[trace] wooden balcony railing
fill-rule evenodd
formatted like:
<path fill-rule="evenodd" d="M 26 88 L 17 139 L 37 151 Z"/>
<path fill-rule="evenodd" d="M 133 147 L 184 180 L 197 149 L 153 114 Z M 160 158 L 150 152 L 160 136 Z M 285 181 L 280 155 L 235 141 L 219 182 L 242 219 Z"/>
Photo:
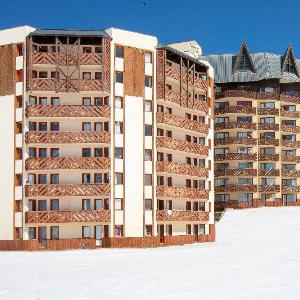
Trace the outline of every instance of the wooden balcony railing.
<path fill-rule="evenodd" d="M 281 141 L 281 146 L 293 148 L 297 148 L 300 147 L 300 141 L 291 141 L 283 139 Z"/>
<path fill-rule="evenodd" d="M 277 154 L 259 154 L 258 159 L 260 161 L 278 161 L 279 159 L 279 155 Z"/>
<path fill-rule="evenodd" d="M 110 191 L 111 189 L 109 184 L 36 184 L 32 185 L 25 185 L 25 193 L 26 197 L 31 197 L 50 196 L 48 197 L 57 196 L 97 196 L 110 196 Z"/>
<path fill-rule="evenodd" d="M 26 212 L 25 217 L 25 222 L 28 223 L 66 223 L 89 222 L 110 222 L 111 215 L 110 210 L 81 210 L 79 211 L 32 211 Z"/>
<path fill-rule="evenodd" d="M 281 102 L 285 102 L 297 104 L 300 104 L 300 97 L 294 96 L 290 96 L 282 94 L 281 93 L 280 98 Z"/>
<path fill-rule="evenodd" d="M 245 138 L 231 137 L 227 137 L 229 138 L 219 139 L 215 139 L 214 142 L 215 146 L 225 145 L 232 144 L 249 145 L 256 145 L 256 139 L 252 138 Z"/>
<path fill-rule="evenodd" d="M 229 97 L 238 97 L 242 98 L 259 99 L 263 100 L 267 99 L 272 100 L 278 100 L 279 98 L 279 94 L 265 93 L 256 92 L 244 90 L 227 90 L 216 95 L 216 99 L 224 98 Z"/>
<path fill-rule="evenodd" d="M 292 185 L 284 186 L 283 184 L 282 189 L 283 194 L 284 192 L 293 193 L 300 192 L 300 185 Z"/>
<path fill-rule="evenodd" d="M 300 170 L 288 170 L 282 169 L 281 173 L 282 177 L 300 177 Z"/>
<path fill-rule="evenodd" d="M 281 130 L 284 132 L 293 133 L 300 133 L 300 128 L 299 126 L 295 126 L 287 125 L 282 124 L 281 126 Z"/>
<path fill-rule="evenodd" d="M 255 169 L 226 169 L 222 170 L 215 170 L 214 175 L 215 177 L 228 176 L 257 176 L 257 170 Z"/>
<path fill-rule="evenodd" d="M 261 192 L 280 192 L 280 185 L 259 185 L 258 187 L 258 191 Z"/>
<path fill-rule="evenodd" d="M 288 156 L 282 155 L 281 158 L 282 161 L 285 162 L 293 162 L 300 163 L 300 156 Z"/>
<path fill-rule="evenodd" d="M 180 70 L 179 68 L 175 68 L 171 66 L 167 65 L 165 67 L 165 72 L 166 76 L 176 80 L 180 81 L 181 76 L 180 75 Z"/>
<path fill-rule="evenodd" d="M 208 176 L 208 169 L 206 168 L 201 168 L 197 166 L 185 164 L 181 164 L 167 161 L 157 161 L 156 166 L 156 168 L 157 172 L 166 173 L 176 174 L 180 175 L 191 176 L 203 177 L 207 178 Z"/>
<path fill-rule="evenodd" d="M 280 176 L 280 170 L 278 169 L 259 169 L 258 171 L 258 175 L 261 176 Z"/>
<path fill-rule="evenodd" d="M 279 109 L 271 108 L 259 108 L 257 109 L 258 115 L 267 115 L 278 116 L 279 114 Z"/>
<path fill-rule="evenodd" d="M 189 153 L 193 153 L 194 154 L 207 156 L 208 154 L 208 147 L 194 143 L 179 140 L 167 137 L 157 137 L 157 147 L 160 148 L 166 148 L 171 150 Z"/>
<path fill-rule="evenodd" d="M 227 106 L 223 108 L 217 108 L 215 109 L 215 113 L 216 115 L 229 114 L 248 114 L 255 115 L 256 113 L 256 109 L 255 107 L 239 106 Z"/>
<path fill-rule="evenodd" d="M 247 122 L 226 122 L 222 123 L 215 123 L 215 125 L 214 127 L 216 131 L 220 130 L 229 129 L 235 129 L 239 128 L 244 129 L 250 129 L 254 130 L 256 129 L 256 125 L 255 123 Z"/>
<path fill-rule="evenodd" d="M 257 190 L 257 185 L 245 185 L 231 184 L 227 184 L 229 185 L 219 186 L 215 186 L 215 192 L 256 192 Z"/>
<path fill-rule="evenodd" d="M 292 119 L 297 118 L 299 118 L 300 116 L 300 112 L 298 111 L 289 111 L 282 108 L 281 109 L 281 116 L 283 117 L 294 118 Z"/>
<path fill-rule="evenodd" d="M 105 105 L 106 106 L 95 106 L 73 105 L 60 105 L 56 106 L 52 105 L 28 105 L 26 108 L 26 112 L 29 117 L 72 117 L 70 118 L 77 117 L 95 117 L 100 118 L 98 117 L 109 118 L 110 116 L 110 107 Z"/>
<path fill-rule="evenodd" d="M 225 154 L 216 154 L 215 157 L 215 161 L 233 160 L 249 160 L 253 161 L 257 160 L 257 154 L 247 153 L 229 153 Z"/>
<path fill-rule="evenodd" d="M 205 211 L 196 211 L 176 210 L 158 210 L 156 213 L 156 217 L 157 221 L 166 222 L 205 222 L 209 221 L 209 213 Z"/>
<path fill-rule="evenodd" d="M 25 166 L 26 170 L 43 170 L 64 169 L 95 169 L 104 170 L 108 171 L 110 167 L 110 159 L 106 157 L 54 157 L 52 158 L 30 158 L 26 159 Z"/>
<path fill-rule="evenodd" d="M 157 123 L 162 123 L 168 125 L 177 127 L 182 128 L 188 130 L 195 131 L 199 133 L 207 134 L 208 132 L 209 126 L 206 124 L 198 122 L 199 121 L 192 120 L 174 115 L 160 112 L 161 113 L 157 113 Z"/>
<path fill-rule="evenodd" d="M 171 186 L 157 186 L 156 191 L 157 197 L 177 198 L 181 199 L 204 200 L 208 200 L 208 191 L 206 190 L 194 188 L 181 187 Z"/>
<path fill-rule="evenodd" d="M 277 124 L 261 123 L 258 124 L 258 129 L 261 130 L 265 130 L 278 131 L 279 129 L 279 125 Z"/>
<path fill-rule="evenodd" d="M 279 141 L 278 139 L 268 138 L 260 138 L 259 141 L 259 145 L 270 145 L 277 146 L 279 145 Z"/>
<path fill-rule="evenodd" d="M 84 131 L 74 132 L 52 131 L 28 131 L 25 137 L 26 143 L 31 144 L 41 143 L 48 144 L 60 144 L 83 143 L 106 143 L 106 144 L 110 142 L 110 133 L 105 131 L 97 132 L 99 131 Z"/>

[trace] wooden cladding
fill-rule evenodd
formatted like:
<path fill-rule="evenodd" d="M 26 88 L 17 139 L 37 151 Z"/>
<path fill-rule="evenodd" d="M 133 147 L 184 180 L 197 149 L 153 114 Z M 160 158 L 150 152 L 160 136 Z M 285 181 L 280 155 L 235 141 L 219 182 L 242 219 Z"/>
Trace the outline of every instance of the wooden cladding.
<path fill-rule="evenodd" d="M 162 123 L 168 125 L 177 127 L 182 128 L 188 130 L 194 131 L 199 133 L 208 134 L 208 132 L 209 126 L 206 124 L 198 122 L 199 121 L 192 120 L 174 115 L 160 112 L 161 113 L 157 113 L 157 123 Z"/>
<path fill-rule="evenodd" d="M 145 81 L 145 70 L 144 51 L 140 49 L 129 47 L 124 47 L 124 94 L 126 95 L 140 97 L 144 97 Z"/>
<path fill-rule="evenodd" d="M 229 138 L 219 139 L 215 139 L 214 142 L 215 146 L 224 145 L 236 144 L 245 145 L 256 145 L 256 139 L 252 138 L 245 138 L 231 137 L 227 137 Z"/>
<path fill-rule="evenodd" d="M 157 172 L 166 173 L 176 174 L 180 175 L 191 176 L 203 177 L 207 178 L 208 176 L 208 169 L 206 168 L 202 168 L 197 166 L 185 164 L 181 164 L 167 161 L 157 161 L 156 166 L 156 168 Z"/>
<path fill-rule="evenodd" d="M 215 114 L 217 115 L 228 114 L 232 113 L 233 114 L 238 114 L 242 113 L 245 114 L 249 114 L 253 115 L 256 114 L 256 109 L 255 107 L 237 106 L 225 106 L 227 107 L 220 108 L 216 108 L 215 110 Z"/>
<path fill-rule="evenodd" d="M 165 97 L 165 73 L 166 55 L 166 51 L 162 50 L 158 50 L 157 53 L 157 78 L 156 87 L 157 95 L 157 99 L 164 99 Z"/>
<path fill-rule="evenodd" d="M 157 197 L 178 198 L 183 199 L 204 200 L 208 200 L 208 192 L 209 191 L 195 188 L 180 187 L 168 186 L 157 186 L 157 187 L 156 191 Z"/>
<path fill-rule="evenodd" d="M 16 45 L 10 44 L 11 45 L 6 45 L 0 46 L 0 67 L 1 65 L 0 72 L 0 96 L 9 95 L 10 95 L 14 94 L 15 90 L 15 51 Z"/>
<path fill-rule="evenodd" d="M 253 161 L 257 160 L 257 154 L 247 153 L 229 153 L 225 154 L 216 154 L 215 157 L 215 161 L 233 160 L 248 160 Z"/>
<path fill-rule="evenodd" d="M 158 210 L 156 213 L 156 217 L 157 221 L 166 222 L 205 222 L 209 221 L 209 212 L 201 211 L 195 211 L 175 210 L 170 211 L 166 210 Z"/>
<path fill-rule="evenodd" d="M 32 211 L 26 212 L 25 217 L 25 222 L 28 223 L 66 223 L 89 222 L 110 222 L 111 215 L 109 210 L 82 210 L 80 211 Z"/>
<path fill-rule="evenodd" d="M 54 158 L 27 158 L 25 166 L 26 170 L 46 170 L 63 169 L 67 170 L 72 169 L 94 169 L 109 170 L 110 166 L 110 159 L 106 157 L 77 157 L 79 158 L 73 157 L 58 157 Z"/>
<path fill-rule="evenodd" d="M 164 137 L 161 136 L 157 137 L 157 147 L 160 148 L 166 148 L 172 150 L 183 152 L 196 154 L 197 155 L 201 155 L 208 156 L 208 147 L 194 143 L 175 139 L 168 137 Z"/>
<path fill-rule="evenodd" d="M 226 122 L 222 123 L 215 123 L 215 127 L 214 125 L 216 131 L 226 129 L 239 129 L 237 128 L 246 129 L 256 129 L 256 123 L 246 122 Z"/>
<path fill-rule="evenodd" d="M 27 144 L 33 144 L 41 143 L 48 144 L 60 144 L 83 143 L 110 143 L 110 133 L 105 131 L 97 132 L 99 131 L 87 131 L 73 132 L 51 131 L 28 131 L 25 138 Z"/>
<path fill-rule="evenodd" d="M 222 169 L 220 170 L 215 170 L 214 175 L 215 177 L 226 176 L 249 176 L 254 177 L 252 176 L 257 176 L 257 170 L 255 169 Z"/>
<path fill-rule="evenodd" d="M 57 105 L 59 106 L 51 105 L 28 105 L 26 108 L 26 112 L 29 117 L 99 117 L 110 118 L 110 107 L 106 105 L 104 106 L 95 106 L 73 105 Z"/>
<path fill-rule="evenodd" d="M 36 184 L 34 185 L 25 185 L 25 193 L 26 197 L 33 197 L 48 196 L 50 197 L 57 196 L 110 196 L 110 184 Z"/>

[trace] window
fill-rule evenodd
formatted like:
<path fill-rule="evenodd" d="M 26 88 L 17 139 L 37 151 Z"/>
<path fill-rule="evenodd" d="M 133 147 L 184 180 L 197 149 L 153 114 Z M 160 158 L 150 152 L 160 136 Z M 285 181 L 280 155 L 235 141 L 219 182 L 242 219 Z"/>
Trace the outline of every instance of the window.
<path fill-rule="evenodd" d="M 29 148 L 29 158 L 35 158 L 36 156 L 36 148 Z"/>
<path fill-rule="evenodd" d="M 152 225 L 145 225 L 145 235 L 148 236 L 152 236 Z"/>
<path fill-rule="evenodd" d="M 186 227 L 186 233 L 187 235 L 191 235 L 191 224 L 187 224 Z"/>
<path fill-rule="evenodd" d="M 101 122 L 95 122 L 94 125 L 94 130 L 100 132 L 101 130 L 102 132 L 104 128 L 103 127 L 103 123 Z"/>
<path fill-rule="evenodd" d="M 123 48 L 124 47 L 118 46 L 116 48 L 116 57 L 119 58 L 123 58 L 124 57 Z"/>
<path fill-rule="evenodd" d="M 267 154 L 271 154 L 271 155 L 275 154 L 275 148 L 261 148 L 260 150 L 260 154 L 264 155 Z"/>
<path fill-rule="evenodd" d="M 91 104 L 91 98 L 87 97 L 84 97 L 82 100 L 84 106 L 90 106 Z"/>
<path fill-rule="evenodd" d="M 293 186 L 297 185 L 297 180 L 295 179 L 282 179 L 282 185 L 285 186 Z"/>
<path fill-rule="evenodd" d="M 152 174 L 145 174 L 145 185 L 147 186 L 151 186 L 152 184 Z"/>
<path fill-rule="evenodd" d="M 29 105 L 36 105 L 37 103 L 37 97 L 31 96 L 29 96 Z"/>
<path fill-rule="evenodd" d="M 224 139 L 229 137 L 229 133 L 227 132 L 216 132 L 215 135 L 215 139 Z"/>
<path fill-rule="evenodd" d="M 36 182 L 36 175 L 34 174 L 28 174 L 28 184 L 35 184 Z"/>
<path fill-rule="evenodd" d="M 59 174 L 51 174 L 50 177 L 50 183 L 53 184 L 59 184 Z"/>
<path fill-rule="evenodd" d="M 123 236 L 123 225 L 115 225 L 115 233 L 114 231 L 116 237 L 120 236 L 119 237 Z"/>
<path fill-rule="evenodd" d="M 145 210 L 152 210 L 152 199 L 145 199 Z"/>
<path fill-rule="evenodd" d="M 215 201 L 230 201 L 230 195 L 228 194 L 216 194 L 215 197 Z"/>
<path fill-rule="evenodd" d="M 216 117 L 215 120 L 216 125 L 217 124 L 224 123 L 228 123 L 229 122 L 229 118 L 227 117 Z"/>
<path fill-rule="evenodd" d="M 59 238 L 59 226 L 51 226 L 50 229 L 50 238 L 53 240 L 58 240 Z"/>
<path fill-rule="evenodd" d="M 82 176 L 82 183 L 85 184 L 90 184 L 91 182 L 91 177 L 89 173 L 83 173 Z"/>
<path fill-rule="evenodd" d="M 91 79 L 91 72 L 83 72 L 82 75 L 82 79 L 89 80 Z"/>
<path fill-rule="evenodd" d="M 29 200 L 28 203 L 29 211 L 36 211 L 36 200 Z"/>
<path fill-rule="evenodd" d="M 268 102 L 266 103 L 260 103 L 260 108 L 275 108 L 275 102 Z"/>
<path fill-rule="evenodd" d="M 59 210 L 59 199 L 51 199 L 50 202 L 50 210 L 55 210 L 55 211 Z"/>
<path fill-rule="evenodd" d="M 294 164 L 282 164 L 282 169 L 285 170 L 296 170 L 296 165 Z"/>
<path fill-rule="evenodd" d="M 228 185 L 229 179 L 227 178 L 215 178 L 215 186 L 224 186 Z"/>
<path fill-rule="evenodd" d="M 118 185 L 122 185 L 123 183 L 123 173 L 115 173 L 115 184 Z"/>
<path fill-rule="evenodd" d="M 284 194 L 282 195 L 283 201 L 284 203 L 291 202 L 295 202 L 297 198 L 296 195 L 297 194 Z"/>
<path fill-rule="evenodd" d="M 253 183 L 253 178 L 238 178 L 238 185 L 252 185 Z"/>
<path fill-rule="evenodd" d="M 60 105 L 60 99 L 56 97 L 51 97 L 51 105 L 58 106 Z"/>
<path fill-rule="evenodd" d="M 115 97 L 115 108 L 117 108 L 122 109 L 123 107 L 123 98 L 121 97 Z"/>
<path fill-rule="evenodd" d="M 117 71 L 116 71 L 115 75 L 115 79 L 116 83 L 123 83 L 123 72 Z"/>
<path fill-rule="evenodd" d="M 47 97 L 39 97 L 39 104 L 43 106 L 46 106 L 47 104 Z"/>
<path fill-rule="evenodd" d="M 249 194 L 250 193 L 246 194 L 239 194 L 238 197 L 238 202 L 252 202 L 253 198 L 253 194 Z"/>
<path fill-rule="evenodd" d="M 91 227 L 89 226 L 82 226 L 82 238 L 91 238 Z"/>
<path fill-rule="evenodd" d="M 29 131 L 36 131 L 36 122 L 34 122 L 30 121 L 29 124 Z"/>
<path fill-rule="evenodd" d="M 95 53 L 102 53 L 102 47 L 95 47 Z"/>
<path fill-rule="evenodd" d="M 145 125 L 145 136 L 152 136 L 152 125 Z"/>
<path fill-rule="evenodd" d="M 37 239 L 36 238 L 36 227 L 29 227 L 28 230 L 29 240 Z"/>
<path fill-rule="evenodd" d="M 39 174 L 38 177 L 38 183 L 41 184 L 47 184 L 47 175 L 45 174 Z"/>
<path fill-rule="evenodd" d="M 82 199 L 82 210 L 91 210 L 91 200 L 89 199 Z"/>
<path fill-rule="evenodd" d="M 94 205 L 95 209 L 96 210 L 102 210 L 103 208 L 103 200 L 101 199 L 95 199 L 95 207 Z"/>
<path fill-rule="evenodd" d="M 240 138 L 252 138 L 252 132 L 237 132 L 237 137 Z"/>
<path fill-rule="evenodd" d="M 59 75 L 59 73 L 55 71 L 51 71 L 50 76 L 51 79 L 58 79 Z"/>
<path fill-rule="evenodd" d="M 147 100 L 145 100 L 145 112 L 151 112 L 152 110 L 152 105 L 151 101 Z"/>
<path fill-rule="evenodd" d="M 95 97 L 94 100 L 95 105 L 97 106 L 101 106 L 105 105 L 105 102 L 103 97 Z"/>
<path fill-rule="evenodd" d="M 51 148 L 50 152 L 50 156 L 53 157 L 59 157 L 59 148 Z"/>
<path fill-rule="evenodd" d="M 145 87 L 152 88 L 152 77 L 150 76 L 145 76 Z"/>
<path fill-rule="evenodd" d="M 102 72 L 95 72 L 95 79 L 98 80 L 102 80 Z"/>
<path fill-rule="evenodd" d="M 160 152 L 157 152 L 157 161 L 163 161 L 164 159 L 164 154 Z"/>
<path fill-rule="evenodd" d="M 39 200 L 38 203 L 38 211 L 46 211 L 47 209 L 47 201 L 45 200 Z"/>
<path fill-rule="evenodd" d="M 151 161 L 152 159 L 152 150 L 148 149 L 146 149 L 144 153 L 144 160 L 147 161 Z"/>
<path fill-rule="evenodd" d="M 205 224 L 199 224 L 199 234 L 205 234 Z"/>
<path fill-rule="evenodd" d="M 45 71 L 40 71 L 39 74 L 39 78 L 46 79 L 44 78 L 48 78 L 48 73 Z"/>
<path fill-rule="evenodd" d="M 152 53 L 148 52 L 145 52 L 144 59 L 145 57 L 145 63 L 152 63 Z"/>
<path fill-rule="evenodd" d="M 214 153 L 215 151 L 215 155 L 223 155 L 229 153 L 229 148 L 215 148 Z"/>
<path fill-rule="evenodd" d="M 237 122 L 240 123 L 251 123 L 252 121 L 252 117 L 237 117 Z"/>
<path fill-rule="evenodd" d="M 261 133 L 260 136 L 260 138 L 269 139 L 274 139 L 275 137 L 275 132 L 264 132 L 266 133 Z"/>
<path fill-rule="evenodd" d="M 274 124 L 275 122 L 275 118 L 273 117 L 267 117 L 265 118 L 261 118 L 260 121 L 261 124 L 267 123 L 265 124 Z"/>
<path fill-rule="evenodd" d="M 123 122 L 117 122 L 119 121 L 115 122 L 115 128 L 116 134 L 123 134 Z"/>
<path fill-rule="evenodd" d="M 264 185 L 275 185 L 276 181 L 275 178 L 261 178 L 261 184 Z"/>
<path fill-rule="evenodd" d="M 229 106 L 229 102 L 215 102 L 215 108 L 218 109 L 219 108 L 220 109 L 225 108 Z"/>
<path fill-rule="evenodd" d="M 50 130 L 53 131 L 59 131 L 59 123 L 57 122 L 51 122 L 50 125 Z"/>
<path fill-rule="evenodd" d="M 83 148 L 82 151 L 82 157 L 91 157 L 91 148 Z"/>
<path fill-rule="evenodd" d="M 47 123 L 45 122 L 40 122 L 39 125 L 39 131 L 47 131 Z"/>
<path fill-rule="evenodd" d="M 123 210 L 123 199 L 121 198 L 116 198 L 115 201 L 115 210 Z"/>
<path fill-rule="evenodd" d="M 115 157 L 118 159 L 123 159 L 123 148 L 121 147 L 116 147 L 115 150 Z"/>
<path fill-rule="evenodd" d="M 103 157 L 103 148 L 95 148 L 94 151 L 94 156 L 97 157 Z"/>
<path fill-rule="evenodd" d="M 103 182 L 103 174 L 101 173 L 95 173 L 94 176 L 94 183 L 102 184 Z"/>
<path fill-rule="evenodd" d="M 82 125 L 82 130 L 85 131 L 91 131 L 92 127 L 91 129 L 91 123 L 89 122 L 83 122 Z"/>
<path fill-rule="evenodd" d="M 82 51 L 84 52 L 82 53 L 92 53 L 92 51 L 91 47 L 83 47 Z"/>
<path fill-rule="evenodd" d="M 238 169 L 253 169 L 253 163 L 251 162 L 238 162 Z"/>
<path fill-rule="evenodd" d="M 273 163 L 261 163 L 260 165 L 260 169 L 267 170 L 275 170 L 275 164 Z"/>

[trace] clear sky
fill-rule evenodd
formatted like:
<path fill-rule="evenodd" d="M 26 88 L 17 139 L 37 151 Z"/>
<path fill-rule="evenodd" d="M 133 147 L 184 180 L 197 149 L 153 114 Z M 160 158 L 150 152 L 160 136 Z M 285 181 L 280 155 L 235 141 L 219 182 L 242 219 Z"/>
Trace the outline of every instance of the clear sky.
<path fill-rule="evenodd" d="M 283 54 L 289 43 L 292 43 L 296 56 L 300 57 L 300 0 L 247 0 L 228 0 L 224 1 L 218 0 L 213 1 L 207 0 L 98 0 L 1 0 L 0 21 L 0 28 L 8 28 L 26 24 L 41 28 L 97 29 L 104 29 L 110 27 L 115 27 L 154 35 L 158 37 L 160 42 L 167 43 L 193 39 L 198 41 L 202 47 L 205 54 L 222 53 L 235 53 L 239 50 L 242 40 L 246 40 L 250 51 L 267 51 Z"/>

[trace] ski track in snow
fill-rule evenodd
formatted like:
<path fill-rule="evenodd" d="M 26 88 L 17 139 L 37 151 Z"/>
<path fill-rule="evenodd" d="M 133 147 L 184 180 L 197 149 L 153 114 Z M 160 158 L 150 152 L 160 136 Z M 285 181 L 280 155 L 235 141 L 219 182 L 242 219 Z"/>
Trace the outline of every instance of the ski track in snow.
<path fill-rule="evenodd" d="M 173 247 L 149 249 L 106 249 L 51 252 L 0 252 L 0 299 L 9 300 L 15 299 L 38 300 L 61 300 L 70 299 L 74 300 L 105 299 L 156 299 L 160 300 L 173 299 L 207 299 L 226 300 L 245 299 L 300 300 L 300 207 L 283 207 L 281 208 L 267 208 L 227 211 L 222 220 L 216 225 L 217 239 L 216 243 L 197 244 Z"/>

